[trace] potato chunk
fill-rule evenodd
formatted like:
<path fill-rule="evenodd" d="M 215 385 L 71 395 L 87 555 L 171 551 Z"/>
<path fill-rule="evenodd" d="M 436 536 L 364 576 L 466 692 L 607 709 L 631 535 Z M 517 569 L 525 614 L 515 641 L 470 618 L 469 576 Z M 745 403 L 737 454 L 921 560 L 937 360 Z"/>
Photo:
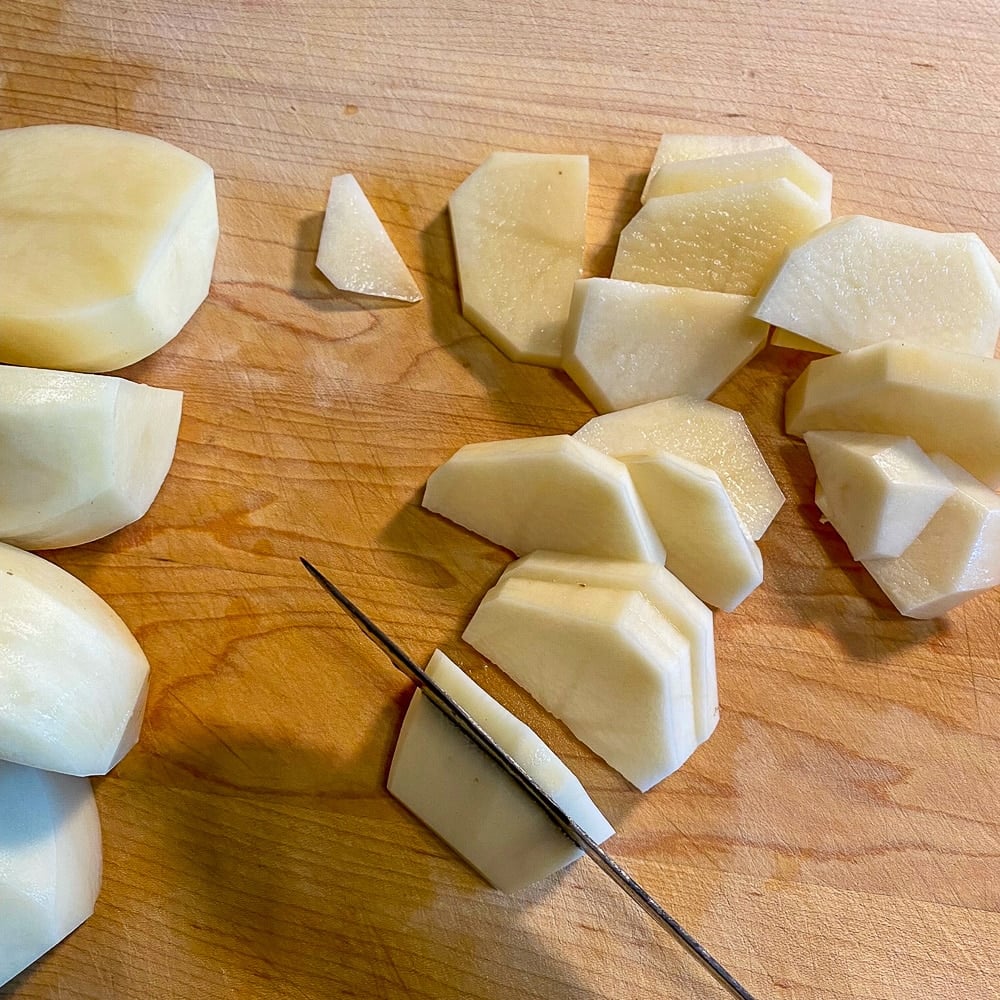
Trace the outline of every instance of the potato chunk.
<path fill-rule="evenodd" d="M 77 579 L 39 556 L 0 543 L 0 578 L 3 582 L 3 613 L 0 619 L 0 759 L 79 776 L 104 774 L 120 761 L 137 740 L 146 699 L 149 665 L 139 646 L 123 622 L 102 599 Z"/>
<path fill-rule="evenodd" d="M 761 293 L 753 309 L 756 317 L 840 352 L 891 339 L 993 358 L 1000 324 L 1000 286 L 994 273 L 996 261 L 978 236 L 967 233 L 937 233 L 861 215 L 837 219 L 793 248 L 772 281 Z"/>
<path fill-rule="evenodd" d="M 830 214 L 790 181 L 784 178 L 650 199 L 622 232 L 611 276 L 616 279 L 695 288 L 753 296 L 772 277 L 788 248 L 828 221 Z"/>
<path fill-rule="evenodd" d="M 24 548 L 53 548 L 79 544 L 100 538 L 144 516 L 165 479 L 173 458 L 181 414 L 182 393 L 100 375 L 68 373 L 8 366 L 0 369 L 0 483 L 0 539 Z"/>
<path fill-rule="evenodd" d="M 0 257 L 5 265 L 0 290 L 0 362 L 36 367 L 96 372 L 113 370 L 134 363 L 159 349 L 179 332 L 208 293 L 219 233 L 213 170 L 207 163 L 169 144 L 147 136 L 82 125 L 43 125 L 0 131 Z"/>
<path fill-rule="evenodd" d="M 1000 482 L 1000 361 L 897 341 L 888 341 L 813 361 L 786 393 L 786 433 L 801 437 L 808 430 L 850 430 L 912 437 L 925 452 L 942 452 L 994 489 Z"/>
<path fill-rule="evenodd" d="M 102 849 L 99 819 L 90 782 L 86 778 L 72 777 L 0 761 L 0 964 L 0 987 L 70 934 L 92 914 L 102 881 Z"/>
<path fill-rule="evenodd" d="M 316 260 L 317 267 L 336 288 L 346 291 L 410 302 L 418 302 L 422 297 L 409 271 L 356 179 L 349 173 L 332 178 Z"/>
<path fill-rule="evenodd" d="M 466 445 L 428 477 L 422 505 L 518 554 L 542 549 L 663 563 L 664 551 L 627 471 L 622 463 L 566 435 L 560 435 Z"/>
<path fill-rule="evenodd" d="M 746 314 L 750 298 L 745 296 L 592 277 L 577 281 L 563 346 L 563 366 L 600 412 L 617 410 L 671 396 L 683 394 L 703 398 L 708 396 L 765 346 L 769 327 Z"/>
<path fill-rule="evenodd" d="M 492 154 L 451 196 L 449 206 L 459 277 L 463 315 L 511 359 L 558 367 L 561 363 L 561 343 L 575 280 L 580 276 L 584 245 L 589 162 L 586 156 L 504 152 Z"/>
<path fill-rule="evenodd" d="M 494 662 L 570 728 L 574 734 L 643 792 L 677 769 L 696 748 L 689 643 L 637 592 L 508 577 L 487 593 L 462 636 L 476 649 Z"/>
<path fill-rule="evenodd" d="M 583 854 L 554 825 L 521 788 L 417 690 L 406 713 L 388 776 L 388 790 L 494 886 L 505 892 L 515 892 L 570 864 Z M 426 671 L 598 844 L 615 832 L 574 775 L 537 735 L 485 692 L 443 653 L 434 651 Z"/>

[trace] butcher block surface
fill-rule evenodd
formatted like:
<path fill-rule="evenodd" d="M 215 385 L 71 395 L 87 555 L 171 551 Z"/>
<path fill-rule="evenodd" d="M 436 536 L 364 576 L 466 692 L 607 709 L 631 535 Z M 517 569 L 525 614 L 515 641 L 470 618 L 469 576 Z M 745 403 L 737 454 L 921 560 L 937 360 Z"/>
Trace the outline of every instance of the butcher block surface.
<path fill-rule="evenodd" d="M 449 193 L 494 149 L 584 153 L 592 158 L 586 274 L 609 274 L 618 231 L 631 216 L 662 131 L 783 134 L 835 173 L 834 214 L 866 213 L 939 230 L 976 231 L 1000 250 L 1000 98 L 996 4 L 779 0 L 310 2 L 12 1 L 0 3 L 0 128 L 71 121 L 151 133 L 203 157 L 216 168 L 222 233 L 211 296 L 173 343 L 123 374 L 186 393 L 174 469 L 146 518 L 100 542 L 46 554 L 102 594 L 134 631 L 152 663 L 150 702 L 140 745 L 95 787 L 105 834 L 105 884 L 92 920 L 0 993 L 18 999 L 403 998 L 565 1000 L 723 997 L 723 990 L 586 860 L 513 898 L 494 892 L 385 792 L 385 773 L 411 688 L 300 568 L 302 555 L 322 569 L 420 661 L 440 646 L 562 754 L 619 831 L 607 846 L 758 998 L 988 1000 L 1000 974 L 1000 592 L 989 593 L 935 622 L 902 620 L 812 506 L 813 475 L 803 443 L 782 435 L 782 395 L 811 356 L 770 346 L 713 397 L 743 412 L 788 500 L 762 542 L 766 582 L 733 613 L 715 615 L 722 719 L 717 732 L 679 772 L 642 796 L 459 639 L 465 622 L 510 555 L 419 507 L 426 476 L 465 442 L 575 431 L 594 411 L 560 372 L 511 363 L 461 317 L 446 206 Z M 425 299 L 408 307 L 335 291 L 313 267 L 329 179 L 353 171 L 412 269 Z"/>

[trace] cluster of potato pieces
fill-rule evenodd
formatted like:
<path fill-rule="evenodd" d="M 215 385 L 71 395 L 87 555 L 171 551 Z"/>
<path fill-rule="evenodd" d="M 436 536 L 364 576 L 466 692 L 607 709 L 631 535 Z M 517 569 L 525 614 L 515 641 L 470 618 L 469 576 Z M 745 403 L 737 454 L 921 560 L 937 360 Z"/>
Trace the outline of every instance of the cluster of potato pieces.
<path fill-rule="evenodd" d="M 91 588 L 30 550 L 78 545 L 105 536 L 144 516 L 159 491 L 174 458 L 183 393 L 100 374 L 143 359 L 176 335 L 208 293 L 219 232 L 213 170 L 201 160 L 160 140 L 114 130 L 74 125 L 51 125 L 0 131 L 0 257 L 5 262 L 0 305 L 0 685 L 0 985 L 16 975 L 91 915 L 101 884 L 102 848 L 98 814 L 88 776 L 106 774 L 138 740 L 148 690 L 149 664 L 141 648 L 119 616 Z"/>
<path fill-rule="evenodd" d="M 564 368 L 601 414 L 574 434 L 467 445 L 431 475 L 423 504 L 521 556 L 486 595 L 464 633 L 464 639 L 513 678 L 641 791 L 674 771 L 713 730 L 719 714 L 708 605 L 731 611 L 763 580 L 758 540 L 784 500 L 740 416 L 706 399 L 768 342 L 830 356 L 811 363 L 787 394 L 786 431 L 804 438 L 817 472 L 816 504 L 903 615 L 935 617 L 1000 582 L 1000 363 L 994 357 L 1000 321 L 1000 266 L 977 235 L 935 233 L 861 215 L 831 220 L 832 176 L 783 138 L 663 135 L 637 213 L 622 232 L 611 276 L 580 279 L 589 168 L 584 156 L 495 152 L 456 190 L 449 203 L 464 315 L 513 360 Z M 478 783 L 489 768 L 417 695 L 406 717 L 388 788 L 497 887 L 517 889 L 578 855 L 549 831 L 512 789 Z M 530 771 L 534 753 L 547 762 L 536 775 L 598 840 L 613 832 L 570 773 L 524 729 L 507 749 Z M 488 728 L 504 734 L 512 718 L 439 652 L 431 671 Z"/>

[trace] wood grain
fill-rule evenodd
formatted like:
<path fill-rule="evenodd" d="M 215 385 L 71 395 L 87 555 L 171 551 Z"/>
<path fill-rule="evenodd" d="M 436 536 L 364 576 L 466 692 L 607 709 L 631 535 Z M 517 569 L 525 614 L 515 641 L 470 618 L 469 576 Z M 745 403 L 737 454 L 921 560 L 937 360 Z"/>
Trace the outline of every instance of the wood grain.
<path fill-rule="evenodd" d="M 633 211 L 656 140 L 663 130 L 783 133 L 834 171 L 836 212 L 866 212 L 932 228 L 974 230 L 1000 250 L 1000 108 L 996 3 L 835 0 L 507 1 L 202 2 L 0 2 L 0 127 L 73 120 L 152 133 L 206 158 L 217 170 L 223 232 L 212 295 L 179 338 L 126 375 L 186 391 L 180 446 L 171 476 L 146 519 L 104 541 L 51 555 L 107 598 L 144 643 L 154 674 L 142 744 L 97 789 L 106 838 L 106 882 L 94 919 L 0 994 L 38 998 L 575 998 L 709 997 L 720 991 L 585 864 L 513 899 L 492 892 L 384 793 L 386 763 L 408 696 L 406 685 L 336 613 L 295 562 L 307 554 L 419 658 L 440 644 L 563 754 L 619 829 L 612 849 L 759 997 L 970 1000 L 994 995 L 1000 943 L 1000 594 L 992 593 L 933 623 L 902 621 L 814 511 L 806 452 L 780 433 L 781 397 L 808 357 L 769 348 L 715 397 L 743 410 L 789 500 L 763 542 L 766 583 L 733 614 L 716 616 L 723 720 L 715 737 L 675 776 L 641 797 L 458 639 L 465 620 L 508 557 L 488 544 L 419 509 L 420 489 L 431 469 L 466 441 L 574 430 L 592 411 L 561 374 L 508 362 L 460 318 L 445 207 L 449 193 L 491 149 L 587 152 L 592 160 L 587 272 L 608 273 L 617 232 Z M 426 294 L 416 308 L 386 306 L 333 291 L 312 267 L 329 177 L 345 170 L 356 173 Z"/>

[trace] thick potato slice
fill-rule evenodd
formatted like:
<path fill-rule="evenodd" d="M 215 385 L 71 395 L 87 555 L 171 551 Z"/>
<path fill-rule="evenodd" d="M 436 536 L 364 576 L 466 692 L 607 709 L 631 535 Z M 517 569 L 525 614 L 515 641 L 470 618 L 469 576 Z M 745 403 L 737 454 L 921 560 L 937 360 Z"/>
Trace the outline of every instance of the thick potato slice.
<path fill-rule="evenodd" d="M 667 566 L 700 600 L 726 611 L 731 611 L 759 586 L 764 577 L 761 551 L 747 533 L 717 473 L 706 467 L 669 453 L 661 452 L 622 457 L 665 549 Z"/>
<path fill-rule="evenodd" d="M 666 133 L 661 136 L 641 197 L 643 204 L 647 199 L 650 185 L 659 168 L 665 164 L 703 159 L 789 145 L 787 140 L 780 136 L 738 135 L 711 135 Z"/>
<path fill-rule="evenodd" d="M 912 437 L 925 452 L 942 452 L 994 489 L 1000 482 L 1000 361 L 902 342 L 888 341 L 811 362 L 786 395 L 786 432 L 799 437 L 809 430 L 850 430 Z"/>
<path fill-rule="evenodd" d="M 784 498 L 740 413 L 715 403 L 683 396 L 676 396 L 593 418 L 575 433 L 574 438 L 614 457 L 661 450 L 710 468 L 718 474 L 748 534 L 755 541 L 762 536 L 784 502 Z"/>
<path fill-rule="evenodd" d="M 3 613 L 0 617 L 0 759 L 75 775 L 96 775 L 108 772 L 138 740 L 146 698 L 149 668 L 144 654 L 124 623 L 102 599 L 77 579 L 39 556 L 0 543 L 0 577 L 3 581 Z"/>
<path fill-rule="evenodd" d="M 587 156 L 504 152 L 492 154 L 451 196 L 449 206 L 459 277 L 463 315 L 511 359 L 558 367 L 561 363 L 561 343 L 575 280 L 580 276 L 584 246 L 589 163 Z"/>
<path fill-rule="evenodd" d="M 713 732 L 719 720 L 719 704 L 715 657 L 713 616 L 709 608 L 666 568 L 645 563 L 613 559 L 603 559 L 550 552 L 534 552 L 511 564 L 504 572 L 502 579 L 512 576 L 570 584 L 582 587 L 592 586 L 639 592 L 690 644 L 692 685 L 695 713 L 695 732 L 698 743 L 704 742 Z"/>
<path fill-rule="evenodd" d="M 608 412 L 680 394 L 704 398 L 712 393 L 765 346 L 769 327 L 748 315 L 749 296 L 598 278 L 577 281 L 563 345 L 563 366 L 599 411 Z"/>
<path fill-rule="evenodd" d="M 771 345 L 785 348 L 798 350 L 825 355 L 838 353 L 831 348 L 776 326 L 772 331 L 770 339 Z"/>
<path fill-rule="evenodd" d="M 167 143 L 147 136 L 82 125 L 46 125 L 0 131 L 0 258 L 5 262 L 0 291 L 0 363 L 95 372 L 113 370 L 137 362 L 173 339 L 208 294 L 218 237 L 218 222 L 213 170 L 207 163 Z"/>
<path fill-rule="evenodd" d="M 102 853 L 100 824 L 89 779 L 43 771 L 0 760 L 0 960 L 0 987 L 69 935 L 92 914 L 102 881 Z"/>
<path fill-rule="evenodd" d="M 505 892 L 515 892 L 565 867 L 583 854 L 555 826 L 521 788 L 417 690 L 409 706 L 394 753 L 388 779 L 388 791 L 445 841 L 493 886 Z M 440 651 L 434 651 L 426 671 L 595 841 L 601 843 L 615 832 L 570 770 L 530 728 L 506 710 Z"/>
<path fill-rule="evenodd" d="M 862 215 L 837 219 L 793 248 L 753 307 L 756 317 L 840 352 L 891 339 L 993 358 L 1000 326 L 1000 286 L 994 272 L 996 261 L 978 236 L 967 233 L 937 233 Z"/>
<path fill-rule="evenodd" d="M 798 148 L 790 144 L 780 146 L 720 155 L 714 157 L 663 164 L 651 178 L 646 191 L 646 200 L 662 196 L 783 178 L 787 178 L 826 211 L 830 212 L 833 180 L 831 174 Z"/>
<path fill-rule="evenodd" d="M 783 179 L 732 186 L 650 199 L 621 233 L 611 278 L 693 288 L 755 296 L 777 269 L 787 249 L 830 220 L 829 213 L 789 180 Z"/>
<path fill-rule="evenodd" d="M 944 455 L 931 455 L 932 460 L 955 488 L 914 543 L 899 558 L 862 560 L 863 564 L 900 613 L 911 618 L 928 619 L 940 616 L 967 600 L 1000 584 L 1000 496 Z"/>
<path fill-rule="evenodd" d="M 336 288 L 346 291 L 410 302 L 418 302 L 422 297 L 409 271 L 356 179 L 350 173 L 334 177 L 330 187 L 317 255 L 316 266 Z"/>
<path fill-rule="evenodd" d="M 0 539 L 24 548 L 53 548 L 84 543 L 106 535 L 144 516 L 159 491 L 173 459 L 181 414 L 182 392 L 134 383 L 115 377 L 6 366 L 0 369 L 0 483 Z"/>
<path fill-rule="evenodd" d="M 643 792 L 677 769 L 696 748 L 689 643 L 640 593 L 510 576 L 488 592 L 462 635 L 474 648 L 494 662 L 570 728 L 574 734 Z"/>
<path fill-rule="evenodd" d="M 626 469 L 620 462 L 568 436 L 560 435 L 474 444 L 463 447 L 428 478 L 422 505 L 518 554 L 542 549 L 663 563 L 665 553 Z"/>
<path fill-rule="evenodd" d="M 856 560 L 898 557 L 913 543 L 955 488 L 949 480 L 911 438 L 844 431 L 808 431 L 804 436 L 817 473 L 817 505 L 846 543 Z"/>

